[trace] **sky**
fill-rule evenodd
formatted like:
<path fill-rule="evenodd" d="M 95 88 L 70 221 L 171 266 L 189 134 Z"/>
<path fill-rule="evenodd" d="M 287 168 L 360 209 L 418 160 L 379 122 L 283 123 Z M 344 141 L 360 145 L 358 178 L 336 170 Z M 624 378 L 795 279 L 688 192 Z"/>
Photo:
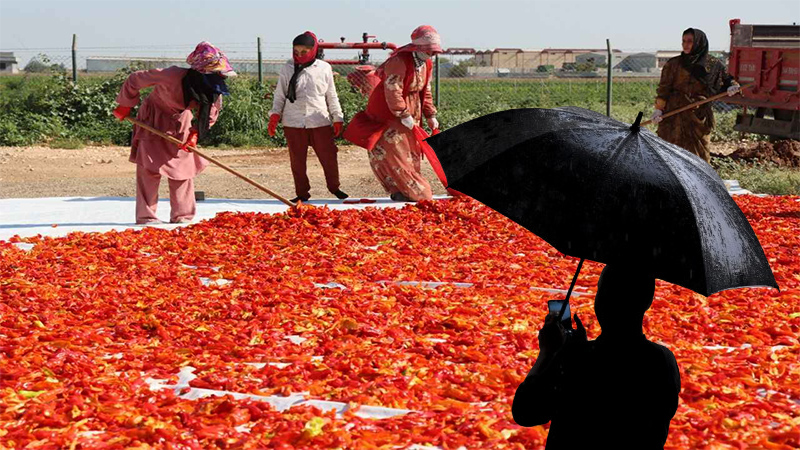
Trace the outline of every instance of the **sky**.
<path fill-rule="evenodd" d="M 647 51 L 679 49 L 682 30 L 691 26 L 706 31 L 712 51 L 729 48 L 729 18 L 741 18 L 743 23 L 800 24 L 800 0 L 636 0 L 579 1 L 575 0 L 404 0 L 385 1 L 313 0 L 213 0 L 0 0 L 0 51 L 13 51 L 23 60 L 38 53 L 68 55 L 73 33 L 77 34 L 79 55 L 166 56 L 187 54 L 200 40 L 208 40 L 219 46 L 233 58 L 254 58 L 256 37 L 261 37 L 265 58 L 289 57 L 291 39 L 309 29 L 325 41 L 337 41 L 340 35 L 357 42 L 365 30 L 380 40 L 402 45 L 410 41 L 410 32 L 418 25 L 431 24 L 440 32 L 444 47 L 469 47 L 480 49 L 506 47 L 530 49 L 540 48 L 604 48 L 608 37 L 613 47 L 626 51 Z M 355 55 L 337 52 L 335 56 L 348 59 Z"/>

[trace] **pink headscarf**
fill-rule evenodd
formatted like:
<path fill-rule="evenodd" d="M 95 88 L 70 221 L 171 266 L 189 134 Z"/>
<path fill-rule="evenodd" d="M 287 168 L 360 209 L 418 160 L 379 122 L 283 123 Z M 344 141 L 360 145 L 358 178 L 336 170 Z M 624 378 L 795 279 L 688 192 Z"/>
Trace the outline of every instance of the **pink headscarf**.
<path fill-rule="evenodd" d="M 207 41 L 203 41 L 197 45 L 194 51 L 187 57 L 186 62 L 195 70 L 203 74 L 207 74 L 217 72 L 227 76 L 235 76 L 236 72 L 232 68 L 228 59 L 222 51 Z"/>
<path fill-rule="evenodd" d="M 414 52 L 416 51 L 430 53 L 440 53 L 442 52 L 440 35 L 431 25 L 421 25 L 414 30 L 411 35 L 411 43 L 397 49 L 394 53 L 407 52 Z"/>

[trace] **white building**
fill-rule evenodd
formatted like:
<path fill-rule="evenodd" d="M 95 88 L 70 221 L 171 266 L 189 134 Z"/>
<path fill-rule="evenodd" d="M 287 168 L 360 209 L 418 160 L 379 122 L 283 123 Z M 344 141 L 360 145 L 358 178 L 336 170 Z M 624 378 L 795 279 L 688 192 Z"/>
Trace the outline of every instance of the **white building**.
<path fill-rule="evenodd" d="M 17 58 L 14 56 L 13 52 L 0 52 L 0 73 L 15 74 L 19 73 L 18 62 Z"/>

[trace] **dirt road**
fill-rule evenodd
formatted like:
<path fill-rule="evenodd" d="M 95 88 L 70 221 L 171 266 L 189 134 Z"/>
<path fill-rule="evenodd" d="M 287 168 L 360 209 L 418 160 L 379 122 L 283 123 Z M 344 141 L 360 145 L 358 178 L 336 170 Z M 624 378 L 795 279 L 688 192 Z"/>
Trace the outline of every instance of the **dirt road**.
<path fill-rule="evenodd" d="M 131 197 L 135 195 L 135 165 L 128 161 L 129 148 L 124 147 L 89 147 L 73 150 L 44 147 L 0 147 L 0 198 L 95 196 L 114 196 Z M 208 149 L 210 155 L 289 199 L 295 196 L 287 149 L 232 149 L 228 150 Z M 371 171 L 365 150 L 357 147 L 341 146 L 339 156 L 341 188 L 353 197 L 380 197 L 387 196 Z M 207 198 L 268 198 L 266 194 L 211 164 L 206 171 L 195 179 L 196 190 L 204 191 Z M 312 198 L 333 198 L 326 190 L 321 167 L 310 149 L 308 167 Z M 431 183 L 435 195 L 446 194 L 427 162 L 423 162 L 424 174 Z M 716 144 L 714 152 L 728 154 L 737 147 L 733 144 Z M 161 187 L 161 197 L 168 197 L 165 181 Z"/>

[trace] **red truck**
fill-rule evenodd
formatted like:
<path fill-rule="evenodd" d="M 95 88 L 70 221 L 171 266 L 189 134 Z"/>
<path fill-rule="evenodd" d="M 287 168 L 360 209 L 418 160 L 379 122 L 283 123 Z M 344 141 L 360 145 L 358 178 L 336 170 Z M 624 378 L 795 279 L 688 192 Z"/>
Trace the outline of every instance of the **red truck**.
<path fill-rule="evenodd" d="M 779 138 L 800 139 L 800 25 L 753 25 L 741 24 L 740 19 L 733 19 L 729 21 L 731 32 L 730 55 L 728 70 L 741 85 L 753 84 L 743 90 L 743 95 L 729 98 L 724 102 L 743 106 L 743 111 L 738 115 L 734 129 L 743 132 L 771 135 Z"/>

